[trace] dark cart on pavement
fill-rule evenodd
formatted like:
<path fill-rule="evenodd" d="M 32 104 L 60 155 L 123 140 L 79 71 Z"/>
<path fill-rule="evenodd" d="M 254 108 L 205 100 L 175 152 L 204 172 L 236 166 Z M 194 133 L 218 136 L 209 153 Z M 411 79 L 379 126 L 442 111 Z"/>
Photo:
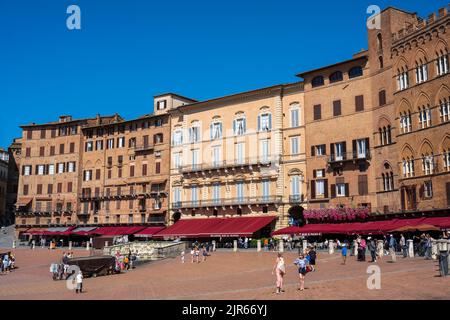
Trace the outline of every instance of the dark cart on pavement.
<path fill-rule="evenodd" d="M 115 273 L 115 267 L 116 261 L 115 257 L 109 256 L 90 256 L 92 257 L 87 257 L 73 258 L 68 260 L 68 265 L 75 265 L 79 267 L 84 277 L 94 277 L 107 275 Z"/>

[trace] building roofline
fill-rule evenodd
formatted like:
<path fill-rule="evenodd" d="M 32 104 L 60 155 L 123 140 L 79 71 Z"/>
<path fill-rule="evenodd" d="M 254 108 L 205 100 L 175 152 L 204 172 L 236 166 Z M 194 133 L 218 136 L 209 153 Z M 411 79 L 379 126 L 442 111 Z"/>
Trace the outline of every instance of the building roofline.
<path fill-rule="evenodd" d="M 403 9 L 398 8 L 394 6 L 389 6 L 387 7 L 380 12 L 384 12 L 390 9 L 394 9 L 394 10 L 402 12 L 408 14 L 413 15 L 417 15 L 417 12 L 413 12 L 407 11 Z"/>
<path fill-rule="evenodd" d="M 76 119 L 68 121 L 62 122 L 56 122 L 58 121 L 44 123 L 40 124 L 36 124 L 20 125 L 19 127 L 23 129 L 28 128 L 32 128 L 39 127 L 56 125 L 73 124 L 87 121 L 92 120 L 96 120 L 97 118 L 95 117 L 93 118 L 88 118 Z M 113 115 L 109 116 L 101 116 L 101 119 L 109 118 L 113 118 L 117 115 Z M 117 114 L 118 118 L 122 120 L 124 119 L 121 116 Z"/>
<path fill-rule="evenodd" d="M 159 94 L 154 96 L 154 98 L 158 98 L 163 96 L 167 96 L 168 95 L 180 98 L 184 100 L 188 100 L 194 102 L 198 102 L 198 100 L 186 97 L 175 93 L 169 92 L 161 94 Z"/>
<path fill-rule="evenodd" d="M 298 77 L 303 78 L 303 76 L 308 74 L 331 68 L 341 65 L 360 60 L 367 60 L 368 56 L 368 54 L 363 54 L 363 55 L 356 57 L 343 61 L 321 67 L 302 72 L 296 75 Z"/>
<path fill-rule="evenodd" d="M 283 84 L 279 84 L 270 86 L 242 92 L 236 93 L 215 98 L 184 105 L 178 107 L 173 110 L 180 110 L 196 106 L 212 104 L 217 102 L 228 101 L 235 98 L 242 97 L 246 97 L 255 94 L 262 93 L 276 89 L 280 89 L 298 84 L 303 84 L 303 81 L 299 81 L 290 83 Z"/>

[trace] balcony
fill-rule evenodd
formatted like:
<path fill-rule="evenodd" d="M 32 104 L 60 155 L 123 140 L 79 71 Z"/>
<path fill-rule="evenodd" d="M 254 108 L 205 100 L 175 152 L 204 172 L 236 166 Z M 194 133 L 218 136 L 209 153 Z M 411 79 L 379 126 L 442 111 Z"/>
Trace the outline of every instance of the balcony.
<path fill-rule="evenodd" d="M 327 161 L 330 166 L 340 166 L 344 165 L 344 163 L 348 162 L 352 162 L 355 164 L 359 162 L 362 162 L 369 161 L 371 158 L 370 150 L 366 150 L 363 152 L 356 152 L 358 151 L 349 152 L 338 154 L 332 154 L 328 157 Z"/>
<path fill-rule="evenodd" d="M 226 198 L 207 200 L 188 201 L 178 202 L 172 202 L 172 209 L 181 209 L 200 208 L 234 206 L 259 205 L 278 204 L 282 202 L 282 196 L 261 196 L 259 197 L 252 197 L 230 198 Z"/>
<path fill-rule="evenodd" d="M 112 192 L 106 193 L 108 192 L 93 193 L 95 194 L 89 193 L 82 193 L 78 195 L 81 201 L 103 200 L 122 199 L 134 199 L 139 197 L 148 198 L 163 197 L 167 196 L 167 192 L 163 190 L 152 190 L 145 192 L 136 192 L 130 193 L 120 192 Z"/>
<path fill-rule="evenodd" d="M 248 167 L 252 170 L 252 166 L 268 166 L 274 163 L 279 161 L 279 156 L 273 157 L 275 156 L 269 157 L 255 157 L 239 159 L 229 160 L 216 161 L 211 163 L 206 163 L 186 165 L 179 168 L 179 173 L 193 173 L 197 172 L 217 170 L 226 169 L 241 168 Z"/>
<path fill-rule="evenodd" d="M 154 148 L 154 144 L 150 143 L 146 143 L 148 144 L 144 144 L 139 146 L 134 146 L 134 152 L 143 152 L 151 150 L 155 149 Z"/>
<path fill-rule="evenodd" d="M 289 198 L 289 202 L 290 204 L 303 203 L 304 201 L 304 196 L 303 194 L 299 194 L 297 195 L 290 195 Z"/>

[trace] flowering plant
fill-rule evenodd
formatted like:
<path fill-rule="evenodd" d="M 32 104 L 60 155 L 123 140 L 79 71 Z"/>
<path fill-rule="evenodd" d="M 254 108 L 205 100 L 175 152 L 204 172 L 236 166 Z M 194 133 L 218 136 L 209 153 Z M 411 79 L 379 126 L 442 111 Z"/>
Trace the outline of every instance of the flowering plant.
<path fill-rule="evenodd" d="M 357 219 L 364 219 L 368 217 L 370 213 L 369 209 L 365 207 L 361 208 L 332 208 L 322 209 L 304 210 L 303 214 L 304 218 L 308 220 L 331 221 L 335 222 L 342 221 L 353 221 Z"/>

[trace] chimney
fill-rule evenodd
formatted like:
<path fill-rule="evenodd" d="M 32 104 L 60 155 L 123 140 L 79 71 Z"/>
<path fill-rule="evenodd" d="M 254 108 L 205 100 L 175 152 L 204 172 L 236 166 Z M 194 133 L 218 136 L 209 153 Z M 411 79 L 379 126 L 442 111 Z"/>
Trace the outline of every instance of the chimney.
<path fill-rule="evenodd" d="M 97 114 L 96 117 L 96 124 L 99 125 L 101 124 L 101 118 L 100 114 Z"/>
<path fill-rule="evenodd" d="M 71 121 L 72 120 L 72 116 L 68 115 L 63 115 L 59 117 L 59 121 L 60 123 L 67 122 Z"/>
<path fill-rule="evenodd" d="M 439 18 L 441 18 L 447 15 L 448 11 L 447 12 L 447 8 L 443 7 L 444 8 L 440 8 L 438 11 L 439 15 Z"/>

